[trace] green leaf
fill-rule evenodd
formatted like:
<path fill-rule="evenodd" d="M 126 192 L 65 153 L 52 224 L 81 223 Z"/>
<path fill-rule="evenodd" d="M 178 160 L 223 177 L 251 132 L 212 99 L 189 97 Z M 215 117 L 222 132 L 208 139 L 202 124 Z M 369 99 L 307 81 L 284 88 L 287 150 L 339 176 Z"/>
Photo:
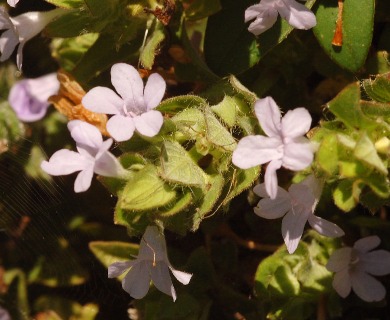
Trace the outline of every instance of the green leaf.
<path fill-rule="evenodd" d="M 223 203 L 226 204 L 242 192 L 252 186 L 259 176 L 261 171 L 261 166 L 256 166 L 249 169 L 244 170 L 238 168 L 234 169 L 231 180 L 233 185 L 229 186 L 229 191 L 224 200 Z"/>
<path fill-rule="evenodd" d="M 200 190 L 196 190 L 194 191 L 196 198 L 200 199 L 194 211 L 193 218 L 192 232 L 198 229 L 201 222 L 207 214 L 211 212 L 218 200 L 222 192 L 222 190 L 225 181 L 222 175 L 217 174 L 209 176 L 208 183 L 204 191 Z"/>
<path fill-rule="evenodd" d="M 219 0 L 194 0 L 196 1 L 191 1 L 189 6 L 186 8 L 184 12 L 187 19 L 192 20 L 197 20 L 205 18 L 210 16 L 216 13 L 221 10 L 221 5 Z"/>
<path fill-rule="evenodd" d="M 390 104 L 386 103 L 379 103 L 372 101 L 361 101 L 360 105 L 361 107 L 362 112 L 367 116 L 372 117 L 378 120 L 380 120 L 380 118 L 384 118 L 386 120 L 390 119 Z"/>
<path fill-rule="evenodd" d="M 371 44 L 373 33 L 375 5 L 375 0 L 363 0 L 359 1 L 351 0 L 344 0 L 344 7 L 342 21 L 343 43 L 341 47 L 332 45 L 338 11 L 337 1 L 331 0 L 322 0 L 315 11 L 317 20 L 317 24 L 314 28 L 314 33 L 320 44 L 331 59 L 342 67 L 350 71 L 355 72 L 359 70 L 363 65 L 365 61 Z"/>
<path fill-rule="evenodd" d="M 9 145 L 17 141 L 24 136 L 24 127 L 18 119 L 16 115 L 7 102 L 2 102 L 0 105 L 0 153 L 8 149 Z"/>
<path fill-rule="evenodd" d="M 48 24 L 44 30 L 47 37 L 54 38 L 54 37 L 65 38 L 77 37 L 82 35 L 86 33 L 92 33 L 99 32 L 105 26 L 104 21 L 97 21 L 85 10 L 74 10 L 62 15 L 53 21 Z"/>
<path fill-rule="evenodd" d="M 186 186 L 195 186 L 200 188 L 204 188 L 206 181 L 206 175 L 203 171 L 188 154 L 186 150 L 178 143 L 174 141 L 164 141 L 161 151 L 161 155 L 160 159 L 161 165 L 161 175 L 163 179 L 169 182 L 180 184 Z"/>
<path fill-rule="evenodd" d="M 338 153 L 337 148 L 338 140 L 336 134 L 328 134 L 323 137 L 320 146 L 316 154 L 316 158 L 317 162 L 322 169 L 331 175 L 337 173 L 338 169 Z"/>
<path fill-rule="evenodd" d="M 31 319 L 30 314 L 27 291 L 26 277 L 22 270 L 16 269 L 10 269 L 5 272 L 3 280 L 7 287 L 7 295 L 5 296 L 4 303 L 11 316 L 11 319 L 16 320 L 27 320 Z"/>
<path fill-rule="evenodd" d="M 176 126 L 179 131 L 184 134 L 187 139 L 191 140 L 195 140 L 200 137 L 204 136 L 206 128 L 206 124 L 204 115 L 202 111 L 196 108 L 189 108 L 185 110 L 172 117 L 171 119 Z"/>
<path fill-rule="evenodd" d="M 377 123 L 374 121 L 366 117 L 362 112 L 360 108 L 360 88 L 359 83 L 353 83 L 344 89 L 332 100 L 327 104 L 332 113 L 336 115 L 346 126 L 355 129 L 368 129 L 377 128 Z"/>
<path fill-rule="evenodd" d="M 355 157 L 360 160 L 375 168 L 385 175 L 388 173 L 387 169 L 382 160 L 378 155 L 374 144 L 369 138 L 365 132 L 357 142 L 354 152 Z"/>
<path fill-rule="evenodd" d="M 156 27 L 152 32 L 151 36 L 146 39 L 146 41 L 145 45 L 142 49 L 140 55 L 140 61 L 144 68 L 148 70 L 151 70 L 153 66 L 155 60 L 155 56 L 158 54 L 161 43 L 164 41 L 165 37 L 163 26 L 161 23 L 158 23 Z"/>
<path fill-rule="evenodd" d="M 172 204 L 170 204 L 163 208 L 160 208 L 157 213 L 160 218 L 165 218 L 173 216 L 184 210 L 191 204 L 193 199 L 192 194 L 191 192 L 186 192 L 181 196 L 178 195 L 176 199 L 178 199 Z"/>
<path fill-rule="evenodd" d="M 158 176 L 157 168 L 151 165 L 147 165 L 141 170 L 134 174 L 134 176 L 129 180 L 120 196 L 118 203 L 121 208 L 125 210 L 143 211 L 165 206 L 176 198 L 176 192 Z"/>
<path fill-rule="evenodd" d="M 213 114 L 210 108 L 204 108 L 205 115 L 206 127 L 206 137 L 209 142 L 225 151 L 233 152 L 236 148 L 237 144 L 235 140 L 230 133 L 218 120 Z"/>
<path fill-rule="evenodd" d="M 138 254 L 139 246 L 138 244 L 129 243 L 125 242 L 113 241 L 91 241 L 89 244 L 89 248 L 95 256 L 106 268 L 113 263 L 119 261 L 127 261 L 132 259 Z"/>
<path fill-rule="evenodd" d="M 363 187 L 362 183 L 355 181 L 347 179 L 348 180 L 342 180 L 333 191 L 333 198 L 336 205 L 342 210 L 346 212 L 350 211 L 357 205 L 359 201 L 359 197 Z"/>
<path fill-rule="evenodd" d="M 160 103 L 156 110 L 160 111 L 164 113 L 171 114 L 173 115 L 179 112 L 189 108 L 198 107 L 202 106 L 207 105 L 207 101 L 204 99 L 198 96 L 192 95 L 181 95 L 183 96 L 178 96 L 170 98 L 165 100 Z"/>
<path fill-rule="evenodd" d="M 390 73 L 386 73 L 386 74 L 379 75 L 374 79 L 376 80 L 367 79 L 362 82 L 363 87 L 366 92 L 370 97 L 372 99 L 379 102 L 385 103 L 389 103 L 390 101 Z"/>
<path fill-rule="evenodd" d="M 74 9 L 82 7 L 84 5 L 84 1 L 82 0 L 45 0 L 45 1 L 54 5 L 61 8 L 70 9 Z"/>
<path fill-rule="evenodd" d="M 93 16 L 100 16 L 98 17 L 106 16 L 109 12 L 114 10 L 118 5 L 119 0 L 112 0 L 108 1 L 104 0 L 84 0 L 86 5 L 86 6 Z"/>
<path fill-rule="evenodd" d="M 244 12 L 253 2 L 249 0 L 243 0 L 239 1 L 233 0 L 221 0 L 222 10 L 208 19 L 204 43 L 204 52 L 207 65 L 218 75 L 223 76 L 230 74 L 238 74 L 248 69 L 257 63 L 260 58 L 260 52 L 255 37 L 247 30 L 247 26 L 244 21 Z"/>
<path fill-rule="evenodd" d="M 234 98 L 230 96 L 225 96 L 223 100 L 218 104 L 213 106 L 211 106 L 212 111 L 225 123 L 230 127 L 234 126 L 236 122 L 237 114 L 236 103 Z"/>
<path fill-rule="evenodd" d="M 85 54 L 75 67 L 72 73 L 75 78 L 80 82 L 87 82 L 92 78 L 98 75 L 109 68 L 115 63 L 127 61 L 137 57 L 138 59 L 138 52 L 141 45 L 141 39 L 137 39 L 127 44 L 125 44 L 119 48 L 116 47 L 115 38 L 111 35 L 101 34 L 96 41 Z"/>

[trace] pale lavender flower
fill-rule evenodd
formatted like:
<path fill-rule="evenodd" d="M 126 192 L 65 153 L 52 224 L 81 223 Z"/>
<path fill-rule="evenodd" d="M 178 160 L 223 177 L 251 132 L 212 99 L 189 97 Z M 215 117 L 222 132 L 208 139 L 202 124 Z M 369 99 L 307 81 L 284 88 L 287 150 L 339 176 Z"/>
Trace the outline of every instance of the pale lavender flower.
<path fill-rule="evenodd" d="M 312 28 L 316 25 L 316 16 L 307 8 L 304 5 L 300 4 L 294 0 L 261 0 L 260 4 L 253 5 L 247 8 L 245 12 L 245 22 L 255 19 L 255 21 L 250 24 L 248 30 L 257 36 L 272 27 L 277 20 L 278 14 L 292 26 L 298 29 L 304 29 L 306 30 Z"/>
<path fill-rule="evenodd" d="M 172 296 L 173 300 L 176 301 L 176 292 L 169 273 L 169 269 L 177 280 L 186 286 L 191 281 L 192 274 L 179 271 L 173 268 L 168 259 L 165 238 L 156 226 L 148 226 L 141 241 L 138 255 L 135 260 L 120 262 L 116 262 L 110 265 L 108 269 L 108 277 L 111 278 L 117 277 L 128 271 L 122 282 L 123 289 L 136 299 L 141 299 L 147 294 L 150 284 L 151 280 L 157 289 L 168 295 Z"/>
<path fill-rule="evenodd" d="M 363 300 L 369 302 L 384 300 L 386 293 L 386 288 L 375 278 L 371 275 L 382 276 L 390 273 L 390 252 L 385 250 L 379 250 L 371 251 L 380 244 L 380 240 L 378 236 L 369 236 L 356 241 L 353 247 L 344 247 L 333 252 L 326 266 L 329 271 L 336 272 L 332 283 L 335 290 L 341 297 L 345 298 L 350 294 L 351 289 Z"/>
<path fill-rule="evenodd" d="M 94 112 L 100 113 L 113 114 L 107 123 L 107 130 L 114 139 L 118 141 L 125 141 L 131 138 L 135 130 L 145 136 L 151 137 L 156 135 L 159 131 L 163 123 L 163 116 L 159 111 L 153 110 L 160 102 L 164 95 L 166 87 L 166 83 L 160 75 L 155 73 L 150 75 L 146 84 L 145 88 L 141 77 L 136 69 L 130 65 L 123 63 L 113 64 L 111 71 L 111 80 L 113 85 L 120 97 L 111 89 L 104 87 L 95 87 L 86 94 L 82 100 L 82 104 L 88 109 Z"/>
<path fill-rule="evenodd" d="M 11 320 L 11 319 L 10 315 L 7 310 L 1 307 L 0 308 L 0 320 Z"/>
<path fill-rule="evenodd" d="M 20 0 L 7 0 L 8 5 L 12 6 L 10 7 L 15 7 L 19 1 Z"/>
<path fill-rule="evenodd" d="M 47 173 L 54 176 L 67 175 L 75 172 L 80 171 L 75 181 L 74 188 L 75 192 L 81 192 L 85 191 L 90 187 L 92 178 L 94 173 L 104 176 L 111 177 L 122 177 L 126 175 L 126 171 L 115 157 L 108 151 L 113 142 L 112 138 L 103 141 L 100 131 L 94 126 L 88 123 L 78 120 L 73 120 L 68 123 L 68 128 L 72 137 L 76 142 L 78 152 L 76 152 L 65 149 L 60 150 L 54 153 L 49 160 L 41 162 L 41 168 Z"/>
<path fill-rule="evenodd" d="M 24 44 L 42 31 L 50 21 L 64 12 L 64 10 L 60 8 L 45 12 L 28 12 L 14 17 L 10 17 L 4 7 L 0 6 L 0 30 L 6 30 L 1 34 L 0 41 L 0 49 L 1 53 L 0 62 L 7 60 L 11 55 L 18 44 L 19 44 L 17 52 L 16 60 L 19 70 L 21 70 L 23 58 L 22 53 Z"/>
<path fill-rule="evenodd" d="M 298 184 L 292 184 L 287 191 L 279 187 L 275 199 L 270 199 L 265 189 L 265 185 L 261 184 L 254 187 L 253 191 L 259 196 L 263 197 L 253 211 L 259 216 L 268 219 L 275 219 L 283 217 L 282 224 L 282 234 L 289 253 L 293 253 L 296 249 L 301 238 L 306 222 L 319 233 L 325 236 L 332 237 L 339 237 L 344 235 L 344 231 L 336 225 L 326 220 L 314 215 L 315 208 L 321 195 L 322 189 L 322 184 L 312 175 L 311 175 Z"/>
<path fill-rule="evenodd" d="M 56 73 L 52 73 L 33 79 L 24 79 L 14 84 L 10 91 L 8 99 L 11 106 L 21 121 L 28 122 L 33 122 L 42 119 L 45 115 L 49 105 L 48 98 L 58 92 L 59 88 L 59 82 Z"/>
<path fill-rule="evenodd" d="M 271 199 L 275 199 L 278 186 L 276 171 L 282 166 L 288 169 L 295 171 L 303 170 L 312 163 L 314 149 L 308 139 L 303 136 L 310 128 L 311 122 L 311 117 L 308 111 L 304 108 L 299 108 L 287 112 L 285 116 L 281 119 L 280 111 L 272 97 L 268 97 L 258 100 L 255 104 L 255 113 L 263 130 L 268 137 L 261 135 L 251 135 L 241 139 L 233 153 L 232 162 L 239 168 L 246 169 L 269 162 L 265 175 L 265 187 Z"/>

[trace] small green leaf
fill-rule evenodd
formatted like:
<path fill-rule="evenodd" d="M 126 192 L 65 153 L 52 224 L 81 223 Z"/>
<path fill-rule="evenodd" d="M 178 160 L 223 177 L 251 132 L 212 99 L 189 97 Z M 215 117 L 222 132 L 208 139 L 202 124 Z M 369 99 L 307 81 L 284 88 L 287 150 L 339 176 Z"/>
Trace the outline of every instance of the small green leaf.
<path fill-rule="evenodd" d="M 23 137 L 24 133 L 24 127 L 22 123 L 18 119 L 16 115 L 7 102 L 2 102 L 0 105 L 0 151 L 3 147 L 8 149 L 8 145 L 19 140 L 19 139 Z"/>
<path fill-rule="evenodd" d="M 147 39 L 145 45 L 142 49 L 140 55 L 140 61 L 144 68 L 148 70 L 151 70 L 153 66 L 155 60 L 155 56 L 158 54 L 161 43 L 164 41 L 165 37 L 163 26 L 161 23 L 158 23 L 158 26 L 153 30 L 151 35 Z"/>
<path fill-rule="evenodd" d="M 176 126 L 178 130 L 184 134 L 188 140 L 194 140 L 205 135 L 206 125 L 204 115 L 202 111 L 196 108 L 189 108 L 179 113 L 173 117 L 171 119 Z"/>
<path fill-rule="evenodd" d="M 221 10 L 221 7 L 220 0 L 194 0 L 196 1 L 191 1 L 189 6 L 185 9 L 185 15 L 187 19 L 192 20 L 197 20 L 205 18 L 210 16 L 216 13 Z"/>
<path fill-rule="evenodd" d="M 362 82 L 363 87 L 366 92 L 370 97 L 372 99 L 378 102 L 386 103 L 390 103 L 390 73 L 386 73 L 386 74 L 379 75 L 374 79 L 376 80 L 367 79 Z"/>
<path fill-rule="evenodd" d="M 374 144 L 364 132 L 357 142 L 354 152 L 355 157 L 360 160 L 379 170 L 383 174 L 387 175 L 388 171 L 382 160 L 378 155 Z"/>
<path fill-rule="evenodd" d="M 206 176 L 202 169 L 200 168 L 188 154 L 186 150 L 178 143 L 173 141 L 164 141 L 161 151 L 161 155 L 160 159 L 161 163 L 161 175 L 163 179 L 169 182 L 180 184 L 187 186 L 194 186 L 202 188 L 205 186 L 206 180 Z"/>
<path fill-rule="evenodd" d="M 337 173 L 338 169 L 338 154 L 337 149 L 338 140 L 336 134 L 329 134 L 324 136 L 322 140 L 319 148 L 316 154 L 316 159 L 320 167 L 330 175 Z"/>
<path fill-rule="evenodd" d="M 26 277 L 23 271 L 18 269 L 11 269 L 6 271 L 3 277 L 4 284 L 7 285 L 7 295 L 5 296 L 4 303 L 11 316 L 11 319 L 16 320 L 30 320 L 30 310 L 28 301 L 27 290 L 27 284 Z"/>
<path fill-rule="evenodd" d="M 342 67 L 350 71 L 355 72 L 359 70 L 363 65 L 366 59 L 371 43 L 372 39 L 374 22 L 375 0 L 362 0 L 358 1 L 352 0 L 344 0 L 342 20 L 342 26 L 343 42 L 341 47 L 332 45 L 338 11 L 337 1 L 331 0 L 322 0 L 315 11 L 317 23 L 313 30 L 318 41 L 330 58 Z"/>
<path fill-rule="evenodd" d="M 261 166 L 256 166 L 245 170 L 237 168 L 233 171 L 232 178 L 231 177 L 232 184 L 229 188 L 229 192 L 226 196 L 223 203 L 226 204 L 235 197 L 245 190 L 251 187 L 258 178 L 260 174 L 261 170 Z"/>
<path fill-rule="evenodd" d="M 360 128 L 363 129 L 369 129 L 377 127 L 377 123 L 374 121 L 366 117 L 362 112 L 360 108 L 360 88 L 359 83 L 356 82 L 348 86 L 344 89 L 332 100 L 327 104 L 332 113 L 336 115 L 345 125 L 351 128 L 356 129 Z"/>
<path fill-rule="evenodd" d="M 82 0 L 45 0 L 45 1 L 54 5 L 61 8 L 68 9 L 74 9 L 82 7 L 84 5 L 84 1 Z"/>
<path fill-rule="evenodd" d="M 207 105 L 207 101 L 204 99 L 198 96 L 192 95 L 181 95 L 183 96 L 178 96 L 167 99 L 161 102 L 157 108 L 155 109 L 157 110 L 165 113 L 174 115 L 175 114 L 186 109 L 194 107 L 198 107 L 202 106 Z"/>
<path fill-rule="evenodd" d="M 191 204 L 193 199 L 192 194 L 191 192 L 185 192 L 182 196 L 178 195 L 176 199 L 178 199 L 172 204 L 170 204 L 163 208 L 159 208 L 157 215 L 161 218 L 165 218 L 173 216 L 184 210 Z"/>
<path fill-rule="evenodd" d="M 235 140 L 230 133 L 218 120 L 213 114 L 210 108 L 205 108 L 206 134 L 207 140 L 214 145 L 221 148 L 222 150 L 231 152 L 235 150 L 237 144 Z"/>
<path fill-rule="evenodd" d="M 229 96 L 225 96 L 223 100 L 218 104 L 211 107 L 212 111 L 225 123 L 230 127 L 234 126 L 236 122 L 237 112 L 235 100 L 234 98 Z"/>
<path fill-rule="evenodd" d="M 119 261 L 125 261 L 133 259 L 138 253 L 139 245 L 131 243 L 115 241 L 91 241 L 89 244 L 89 248 L 95 256 L 106 268 L 113 263 Z"/>
<path fill-rule="evenodd" d="M 346 212 L 350 211 L 357 205 L 359 201 L 359 197 L 363 187 L 362 183 L 347 179 L 349 180 L 342 180 L 337 186 L 333 192 L 333 196 L 335 204 L 342 210 Z"/>
<path fill-rule="evenodd" d="M 204 191 L 200 190 L 196 190 L 194 191 L 197 198 L 200 199 L 199 202 L 194 211 L 192 231 L 196 231 L 198 229 L 201 222 L 206 215 L 211 212 L 218 200 L 222 192 L 222 189 L 224 185 L 224 179 L 222 175 L 217 174 L 209 176 L 208 183 Z"/>
<path fill-rule="evenodd" d="M 175 199 L 176 192 L 159 177 L 157 172 L 157 168 L 151 165 L 147 165 L 141 170 L 134 174 L 134 176 L 129 180 L 120 196 L 118 203 L 121 208 L 125 210 L 132 210 L 136 211 L 138 210 L 142 211 L 160 207 L 166 205 Z"/>
<path fill-rule="evenodd" d="M 390 120 L 390 104 L 388 103 L 379 103 L 372 101 L 361 101 L 360 105 L 361 107 L 362 112 L 367 116 L 372 117 L 379 120 L 381 117 L 388 121 L 389 118 Z"/>

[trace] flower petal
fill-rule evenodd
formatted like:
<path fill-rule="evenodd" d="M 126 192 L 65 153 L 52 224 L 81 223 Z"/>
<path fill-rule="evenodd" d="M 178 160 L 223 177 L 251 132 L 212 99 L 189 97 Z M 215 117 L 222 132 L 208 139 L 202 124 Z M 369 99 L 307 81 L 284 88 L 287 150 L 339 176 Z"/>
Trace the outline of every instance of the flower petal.
<path fill-rule="evenodd" d="M 85 108 L 89 110 L 97 113 L 112 114 L 123 114 L 124 101 L 112 90 L 108 88 L 99 86 L 90 90 L 86 94 L 82 99 L 82 104 Z"/>
<path fill-rule="evenodd" d="M 358 297 L 359 296 L 363 301 L 369 302 L 380 301 L 384 299 L 386 294 L 386 290 L 384 286 L 376 279 L 370 275 L 366 273 L 357 271 L 359 272 L 353 272 L 349 275 L 351 276 L 352 288 Z"/>
<path fill-rule="evenodd" d="M 308 167 L 312 163 L 313 159 L 313 149 L 310 143 L 306 138 L 302 138 L 301 141 L 296 141 L 285 144 L 284 149 L 283 163 L 283 167 L 295 171 L 299 171 L 304 169 Z"/>
<path fill-rule="evenodd" d="M 138 262 L 135 260 L 131 261 L 124 261 L 112 263 L 108 268 L 108 278 L 114 278 L 119 276 L 122 274 L 136 263 Z"/>
<path fill-rule="evenodd" d="M 151 268 L 151 277 L 154 284 L 157 289 L 164 293 L 173 297 L 173 301 L 177 300 L 176 299 L 176 293 L 172 283 L 171 277 L 170 277 L 168 265 L 164 262 L 157 262 L 157 264 Z"/>
<path fill-rule="evenodd" d="M 81 155 L 79 153 L 65 149 L 57 151 L 50 157 L 49 161 L 43 161 L 41 164 L 41 168 L 47 173 L 54 176 L 67 175 L 79 171 L 83 170 L 89 166 L 91 166 L 91 162 Z"/>
<path fill-rule="evenodd" d="M 107 122 L 106 126 L 107 130 L 113 138 L 117 141 L 126 141 L 130 139 L 133 135 L 135 128 L 133 118 L 129 117 L 126 117 L 118 114 L 111 117 Z"/>
<path fill-rule="evenodd" d="M 272 97 L 265 97 L 267 98 L 257 100 L 255 104 L 255 113 L 257 117 L 262 129 L 266 134 L 267 136 L 272 137 L 277 137 L 281 140 L 281 135 L 280 131 L 281 127 L 281 114 L 279 108 L 275 102 Z"/>
<path fill-rule="evenodd" d="M 365 272 L 378 276 L 382 276 L 390 273 L 390 252 L 385 250 L 376 250 L 374 251 L 365 253 L 360 256 L 359 264 L 361 264 Z"/>
<path fill-rule="evenodd" d="M 381 241 L 379 237 L 375 235 L 371 236 L 369 236 L 358 240 L 355 242 L 353 247 L 360 252 L 363 253 L 367 252 L 375 248 L 379 245 Z"/>
<path fill-rule="evenodd" d="M 26 41 L 20 41 L 17 51 L 16 56 L 16 64 L 19 70 L 23 69 L 22 68 L 23 58 L 23 50 L 25 42 Z"/>
<path fill-rule="evenodd" d="M 259 165 L 263 164 L 276 159 L 281 159 L 283 155 L 281 151 L 277 149 L 282 145 L 281 139 L 275 138 L 270 138 L 263 136 L 259 135 L 251 136 L 247 136 L 243 138 L 239 141 L 237 146 L 233 153 L 232 160 L 233 164 L 242 169 L 247 169 Z"/>
<path fill-rule="evenodd" d="M 140 299 L 144 297 L 147 293 L 149 289 L 151 277 L 150 273 L 152 266 L 152 261 L 141 261 L 134 265 L 126 275 L 122 282 L 122 286 L 125 291 L 130 294 L 130 296 L 136 299 Z"/>
<path fill-rule="evenodd" d="M 0 38 L 0 48 L 1 54 L 0 61 L 2 62 L 6 60 L 10 57 L 18 43 L 19 43 L 19 39 L 14 30 L 10 29 L 3 32 Z"/>
<path fill-rule="evenodd" d="M 126 106 L 130 106 L 131 110 L 140 110 L 144 111 L 145 105 L 143 96 L 144 86 L 142 79 L 139 74 L 137 70 L 132 66 L 128 64 L 122 63 L 117 63 L 112 66 L 111 71 L 111 81 L 116 90 L 125 102 Z"/>
<path fill-rule="evenodd" d="M 295 138 L 305 135 L 310 129 L 312 119 L 310 114 L 307 109 L 303 108 L 296 108 L 296 109 L 288 111 L 284 116 L 281 122 L 281 129 L 284 137 L 288 137 Z"/>
<path fill-rule="evenodd" d="M 352 248 L 348 247 L 346 247 L 335 250 L 330 257 L 326 266 L 326 268 L 330 271 L 334 272 L 338 272 L 344 269 L 348 269 L 348 266 L 351 260 Z"/>
<path fill-rule="evenodd" d="M 314 214 L 310 214 L 308 220 L 308 221 L 312 228 L 322 235 L 333 238 L 342 236 L 345 234 L 343 230 L 335 224 L 319 217 L 315 216 Z"/>
<path fill-rule="evenodd" d="M 302 236 L 303 231 L 307 220 L 308 213 L 304 211 L 294 210 L 290 210 L 285 216 L 282 221 L 282 234 L 289 253 L 293 253 L 296 249 Z"/>
<path fill-rule="evenodd" d="M 350 294 L 351 290 L 351 278 L 347 268 L 336 273 L 335 275 L 332 283 L 333 287 L 336 291 L 341 297 L 345 298 Z"/>
<path fill-rule="evenodd" d="M 146 105 L 146 109 L 149 110 L 153 109 L 157 106 L 158 106 L 164 96 L 166 88 L 166 84 L 164 79 L 158 74 L 154 73 L 149 76 L 149 77 L 144 90 L 144 100 Z"/>
<path fill-rule="evenodd" d="M 249 7 L 245 10 L 245 22 L 249 22 L 249 21 L 254 19 L 259 15 L 263 13 L 263 12 L 268 8 L 261 3 L 259 4 L 253 5 Z"/>
<path fill-rule="evenodd" d="M 290 196 L 287 191 L 279 187 L 278 188 L 277 195 L 275 199 L 271 199 L 267 197 L 259 201 L 258 205 L 254 209 L 255 214 L 261 217 L 268 219 L 276 219 L 281 217 L 288 212 L 291 208 L 291 200 Z M 254 187 L 254 193 L 258 194 L 255 189 L 259 186 Z M 265 191 L 260 193 L 264 194 Z"/>
<path fill-rule="evenodd" d="M 101 146 L 103 142 L 102 135 L 98 129 L 94 126 L 86 122 L 79 120 L 73 120 L 68 123 L 68 128 L 70 132 L 72 137 L 76 142 L 79 145 L 83 148 L 89 148 L 90 154 L 94 154 Z"/>
<path fill-rule="evenodd" d="M 108 177 L 120 177 L 123 173 L 124 175 L 125 170 L 120 163 L 116 157 L 109 152 L 103 152 L 96 160 L 94 168 L 94 172 L 97 174 Z"/>
<path fill-rule="evenodd" d="M 154 110 L 150 110 L 138 116 L 133 119 L 135 124 L 136 130 L 141 134 L 148 137 L 152 137 L 156 135 L 157 135 L 161 128 L 163 123 L 163 117 L 161 113 L 161 112 Z"/>
<path fill-rule="evenodd" d="M 142 238 L 138 257 L 141 258 L 148 259 L 156 261 L 164 261 L 168 266 L 169 264 L 164 234 L 160 231 L 158 227 L 154 226 L 148 226 Z"/>
<path fill-rule="evenodd" d="M 193 275 L 185 272 L 174 269 L 172 266 L 168 266 L 171 271 L 177 280 L 183 284 L 186 285 L 189 283 Z"/>
<path fill-rule="evenodd" d="M 94 171 L 92 166 L 82 170 L 77 176 L 74 185 L 74 190 L 76 193 L 83 192 L 89 189 L 93 176 Z"/>
<path fill-rule="evenodd" d="M 276 171 L 281 167 L 282 161 L 278 160 L 272 160 L 268 165 L 265 174 L 264 178 L 266 190 L 269 195 L 271 199 L 275 199 L 277 195 L 278 189 L 278 181 Z"/>
<path fill-rule="evenodd" d="M 293 27 L 298 29 L 302 29 L 306 30 L 312 28 L 316 25 L 316 18 L 314 14 L 307 8 L 303 5 L 299 3 L 294 0 L 283 0 L 286 6 L 279 6 L 278 9 L 280 15 Z"/>
<path fill-rule="evenodd" d="M 16 5 L 19 1 L 20 0 L 7 0 L 8 5 L 12 6 L 10 7 L 15 7 Z"/>
<path fill-rule="evenodd" d="M 270 28 L 274 25 L 277 19 L 278 13 L 274 8 L 269 8 L 268 10 L 261 14 L 257 16 L 257 18 L 249 25 L 248 30 L 250 32 L 257 36 L 264 32 Z"/>

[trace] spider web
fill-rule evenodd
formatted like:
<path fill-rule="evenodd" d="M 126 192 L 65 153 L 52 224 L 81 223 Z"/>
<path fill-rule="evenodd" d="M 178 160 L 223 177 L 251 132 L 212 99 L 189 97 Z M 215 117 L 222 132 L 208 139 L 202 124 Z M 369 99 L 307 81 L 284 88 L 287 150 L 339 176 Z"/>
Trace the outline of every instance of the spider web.
<path fill-rule="evenodd" d="M 24 139 L 15 150 L 11 150 L 0 155 L 0 258 L 2 271 L 21 270 L 26 277 L 26 285 L 31 315 L 36 315 L 43 305 L 47 307 L 61 301 L 66 305 L 63 299 L 74 301 L 82 305 L 92 303 L 99 306 L 99 315 L 94 319 L 108 319 L 115 315 L 115 319 L 129 319 L 125 312 L 128 307 L 130 298 L 122 289 L 119 282 L 107 278 L 107 271 L 92 254 L 88 247 L 90 241 L 110 238 L 115 239 L 122 234 L 126 237 L 124 228 L 113 226 L 112 217 L 115 201 L 99 183 L 94 180 L 89 191 L 83 194 L 75 194 L 73 190 L 74 176 L 52 178 L 43 176 L 36 171 L 25 172 L 32 157 L 32 142 Z M 20 307 L 20 300 L 17 295 L 4 301 L 0 300 L 0 304 L 10 311 L 17 309 L 22 315 L 21 319 L 30 319 Z M 68 317 L 66 307 L 62 315 Z M 4 279 L 0 279 L 5 292 Z"/>

